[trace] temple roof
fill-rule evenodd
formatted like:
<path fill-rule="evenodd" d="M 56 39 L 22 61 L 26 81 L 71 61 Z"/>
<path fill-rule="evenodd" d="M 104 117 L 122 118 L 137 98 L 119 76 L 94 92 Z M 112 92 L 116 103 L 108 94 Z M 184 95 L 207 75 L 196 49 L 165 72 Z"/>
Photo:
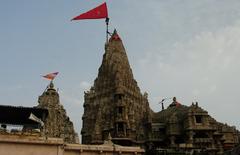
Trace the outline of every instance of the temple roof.
<path fill-rule="evenodd" d="M 48 110 L 43 108 L 22 107 L 9 106 L 1 105 L 0 105 L 0 124 L 4 124 L 21 125 L 38 125 L 38 123 L 33 121 L 29 119 L 29 117 L 31 113 L 33 114 L 39 118 L 44 121 L 48 115 Z"/>
<path fill-rule="evenodd" d="M 187 112 L 188 114 L 189 107 L 184 105 L 179 105 L 181 106 L 172 106 L 157 113 L 154 113 L 153 118 L 153 122 L 157 122 L 166 123 L 172 116 L 176 116 L 177 118 L 182 120 L 183 119 L 187 117 Z"/>
<path fill-rule="evenodd" d="M 168 122 L 171 118 L 176 118 L 178 122 L 182 122 L 184 119 L 188 117 L 188 113 L 194 113 L 199 115 L 199 114 L 203 115 L 207 115 L 207 111 L 206 111 L 200 107 L 199 108 L 197 101 L 195 105 L 193 102 L 191 106 L 188 106 L 181 104 L 177 101 L 176 100 L 175 96 L 173 99 L 173 102 L 170 104 L 168 108 L 161 111 L 153 114 L 153 122 L 159 122 L 164 123 Z"/>

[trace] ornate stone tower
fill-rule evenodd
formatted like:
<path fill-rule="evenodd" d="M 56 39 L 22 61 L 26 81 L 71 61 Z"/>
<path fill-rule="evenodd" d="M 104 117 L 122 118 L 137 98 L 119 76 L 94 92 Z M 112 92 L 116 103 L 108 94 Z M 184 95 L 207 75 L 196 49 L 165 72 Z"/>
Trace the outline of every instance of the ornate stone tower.
<path fill-rule="evenodd" d="M 57 91 L 54 88 L 54 84 L 51 82 L 46 91 L 45 90 L 41 96 L 40 95 L 38 100 L 39 104 L 37 107 L 45 108 L 48 109 L 49 114 L 47 119 L 45 123 L 45 127 L 47 136 L 52 137 L 54 137 L 63 138 L 65 142 L 72 143 L 76 143 L 76 139 L 74 129 L 73 124 L 70 120 L 66 113 L 65 109 L 63 107 L 60 103 L 59 99 L 59 95 Z"/>
<path fill-rule="evenodd" d="M 95 80 L 93 85 L 89 91 L 85 92 L 84 111 L 82 132 L 81 130 L 83 144 L 101 144 L 106 139 L 110 133 L 114 142 L 123 145 L 132 145 L 139 143 L 145 139 L 145 125 L 148 119 L 150 111 L 148 102 L 147 95 L 142 95 L 136 81 L 133 76 L 123 44 L 121 39 L 115 29 L 109 41 L 105 46 L 105 53 L 103 57 L 102 63 L 99 69 L 98 76 Z"/>

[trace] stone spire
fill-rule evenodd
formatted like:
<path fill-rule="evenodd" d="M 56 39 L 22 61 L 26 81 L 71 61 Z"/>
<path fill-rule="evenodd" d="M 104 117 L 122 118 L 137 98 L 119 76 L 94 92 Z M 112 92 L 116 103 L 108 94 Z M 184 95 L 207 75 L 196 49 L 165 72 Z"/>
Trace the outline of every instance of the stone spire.
<path fill-rule="evenodd" d="M 140 94 L 140 90 L 137 85 L 137 82 L 134 80 L 131 68 L 130 67 L 126 52 L 121 39 L 118 34 L 116 30 L 115 29 L 113 33 L 109 41 L 109 42 L 106 46 L 105 50 L 105 54 L 103 56 L 102 64 L 99 69 L 98 76 L 95 81 L 94 86 L 96 90 L 94 91 L 102 92 L 102 88 L 110 89 L 108 88 L 110 87 L 115 90 L 116 94 L 117 93 L 124 90 L 127 91 L 138 91 Z"/>
<path fill-rule="evenodd" d="M 146 114 L 149 113 L 149 107 L 148 103 L 147 98 L 142 95 L 136 81 L 133 76 L 129 63 L 126 52 L 121 39 L 116 30 L 115 29 L 112 35 L 105 47 L 105 52 L 103 56 L 103 60 L 98 72 L 98 77 L 95 79 L 93 87 L 89 91 L 85 93 L 84 112 L 83 118 L 82 139 L 82 143 L 103 143 L 103 139 L 107 139 L 109 132 L 112 136 L 112 141 L 120 144 L 123 139 L 129 141 L 122 145 L 131 145 L 133 141 L 141 140 L 144 136 L 144 129 L 143 124 L 148 119 L 144 116 L 150 116 Z"/>
<path fill-rule="evenodd" d="M 66 113 L 65 109 L 63 107 L 60 103 L 59 99 L 59 95 L 54 86 L 53 82 L 51 81 L 47 88 L 39 98 L 38 101 L 39 105 L 36 107 L 44 108 L 48 109 L 49 114 L 46 120 L 45 125 L 46 132 L 46 136 L 50 137 L 54 137 L 63 138 L 65 142 L 71 143 L 75 143 L 76 141 L 75 133 L 74 129 L 73 124 L 70 120 Z"/>

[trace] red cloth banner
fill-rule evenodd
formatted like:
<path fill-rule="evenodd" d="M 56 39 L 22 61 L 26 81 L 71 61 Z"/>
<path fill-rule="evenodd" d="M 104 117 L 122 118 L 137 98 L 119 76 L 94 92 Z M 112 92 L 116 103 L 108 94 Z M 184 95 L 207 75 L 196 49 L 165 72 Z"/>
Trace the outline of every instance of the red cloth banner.
<path fill-rule="evenodd" d="M 95 8 L 88 11 L 84 13 L 79 15 L 79 16 L 74 17 L 72 20 L 78 20 L 91 19 L 95 19 L 108 18 L 108 14 L 106 2 L 104 2 L 104 3 L 100 5 Z"/>

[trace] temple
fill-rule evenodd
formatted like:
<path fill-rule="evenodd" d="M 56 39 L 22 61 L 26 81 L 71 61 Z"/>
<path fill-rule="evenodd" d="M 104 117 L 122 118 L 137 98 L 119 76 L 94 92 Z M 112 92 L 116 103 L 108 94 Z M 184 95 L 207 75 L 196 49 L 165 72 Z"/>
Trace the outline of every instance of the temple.
<path fill-rule="evenodd" d="M 239 144 L 239 131 L 234 127 L 218 122 L 208 114 L 208 112 L 200 107 L 198 103 L 193 103 L 188 106 L 182 104 L 177 101 L 176 97 L 173 98 L 173 102 L 165 109 L 162 105 L 162 110 L 156 113 L 152 111 L 148 104 L 147 93 L 142 94 L 133 75 L 127 56 L 126 52 L 121 39 L 115 29 L 112 35 L 105 47 L 102 63 L 98 71 L 98 75 L 89 91 L 85 92 L 84 97 L 84 113 L 82 117 L 83 123 L 81 132 L 83 144 L 102 144 L 109 134 L 112 136 L 112 141 L 117 144 L 132 146 L 141 146 L 147 151 L 175 151 L 187 153 L 199 152 L 210 154 L 223 154 L 224 151 L 230 150 Z"/>
<path fill-rule="evenodd" d="M 38 100 L 38 104 L 37 108 L 42 108 L 47 109 L 49 114 L 45 121 L 44 130 L 46 136 L 51 137 L 63 138 L 64 141 L 68 143 L 76 143 L 78 142 L 77 137 L 78 139 L 77 135 L 74 130 L 73 124 L 70 120 L 65 111 L 64 107 L 60 104 L 59 95 L 54 86 L 52 80 L 47 88 L 39 98 Z"/>
<path fill-rule="evenodd" d="M 133 76 L 124 47 L 120 38 L 115 30 L 105 47 L 105 53 L 103 56 L 102 64 L 99 69 L 98 76 L 95 80 L 94 84 L 88 92 L 85 92 L 84 113 L 82 118 L 83 122 L 82 132 L 82 143 L 93 144 L 101 144 L 106 139 L 109 133 L 110 133 L 114 142 L 118 144 L 126 145 L 130 145 L 143 142 L 146 137 L 144 124 L 149 120 L 150 112 L 148 101 L 146 95 L 142 95 L 136 81 Z"/>
<path fill-rule="evenodd" d="M 123 146 L 112 143 L 110 133 L 107 139 L 105 139 L 104 144 L 100 145 L 88 145 L 80 144 L 77 135 L 74 131 L 73 123 L 70 120 L 63 106 L 60 102 L 58 91 L 54 87 L 52 80 L 50 83 L 38 99 L 38 105 L 33 107 L 29 107 L 0 105 L 0 154 L 3 155 L 50 155 L 97 155 L 101 154 L 108 155 L 118 154 L 125 155 L 144 155 L 145 150 L 137 146 Z"/>
<path fill-rule="evenodd" d="M 101 65 L 98 71 L 98 75 L 89 91 L 84 92 L 84 113 L 82 117 L 82 128 L 81 132 L 83 144 L 79 144 L 78 137 L 74 130 L 73 124 L 60 101 L 58 92 L 54 87 L 52 80 L 42 94 L 38 99 L 38 105 L 31 107 L 17 107 L 0 105 L 0 154 L 17 154 L 24 155 L 41 154 L 72 155 L 79 154 L 90 155 L 104 154 L 108 155 L 112 154 L 135 155 L 170 155 L 174 154 L 183 155 L 240 155 L 240 133 L 234 126 L 230 126 L 217 121 L 205 110 L 197 102 L 186 105 L 178 101 L 176 97 L 171 98 L 173 103 L 164 106 L 162 102 L 162 109 L 158 112 L 154 112 L 149 105 L 147 93 L 142 93 L 133 75 L 124 46 L 121 39 L 115 29 L 105 46 L 105 51 Z"/>

